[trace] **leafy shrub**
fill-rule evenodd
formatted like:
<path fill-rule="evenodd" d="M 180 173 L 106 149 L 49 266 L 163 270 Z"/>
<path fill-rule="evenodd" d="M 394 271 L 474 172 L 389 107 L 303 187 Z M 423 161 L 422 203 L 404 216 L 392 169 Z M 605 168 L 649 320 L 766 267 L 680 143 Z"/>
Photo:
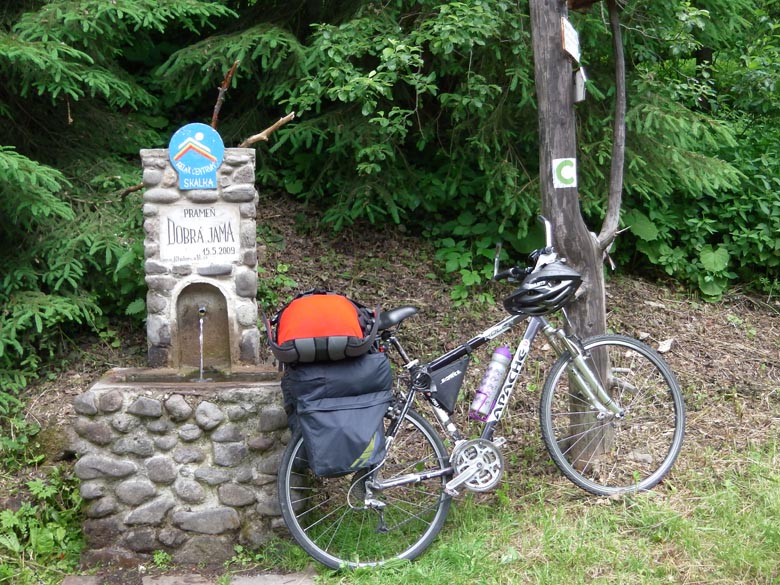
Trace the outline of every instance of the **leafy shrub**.
<path fill-rule="evenodd" d="M 61 581 L 61 573 L 72 571 L 78 567 L 79 555 L 83 545 L 81 529 L 81 500 L 76 479 L 63 475 L 60 469 L 55 467 L 46 479 L 36 479 L 28 482 L 29 498 L 17 511 L 6 509 L 0 512 L 0 583 L 7 580 L 22 585 L 37 583 L 52 583 Z"/>
<path fill-rule="evenodd" d="M 689 40 L 688 49 L 661 59 L 659 46 L 637 67 L 632 94 L 636 97 L 627 117 L 629 134 L 623 220 L 633 235 L 619 244 L 622 260 L 632 259 L 635 265 L 646 266 L 647 262 L 676 278 L 694 284 L 705 297 L 717 299 L 732 285 L 742 281 L 769 293 L 780 284 L 780 245 L 776 236 L 780 227 L 780 182 L 774 169 L 780 149 L 776 128 L 777 87 L 780 77 L 769 63 L 780 56 L 776 20 L 780 3 L 762 4 L 741 0 L 732 4 L 705 3 L 707 10 L 691 9 L 677 18 Z M 695 60 L 691 54 L 703 47 L 716 56 L 712 62 Z M 644 261 L 628 251 L 632 248 L 644 255 Z M 658 3 L 653 8 L 667 10 Z"/>

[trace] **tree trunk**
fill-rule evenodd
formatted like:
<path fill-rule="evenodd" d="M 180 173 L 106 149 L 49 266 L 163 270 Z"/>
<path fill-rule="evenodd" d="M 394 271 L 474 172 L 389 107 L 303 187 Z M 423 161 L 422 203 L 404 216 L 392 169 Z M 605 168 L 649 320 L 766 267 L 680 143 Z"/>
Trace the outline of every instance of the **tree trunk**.
<path fill-rule="evenodd" d="M 573 86 L 572 59 L 563 48 L 562 19 L 568 16 L 565 0 L 530 0 L 531 25 L 540 134 L 540 177 L 542 212 L 552 223 L 557 249 L 583 277 L 582 294 L 565 309 L 575 333 L 583 339 L 606 331 L 606 315 L 602 253 L 595 235 L 589 231 L 582 217 L 576 180 L 571 187 L 564 182 L 554 180 L 554 160 L 559 159 L 576 159 L 577 152 Z M 565 446 L 574 465 L 579 466 L 592 461 L 610 448 L 611 434 L 606 432 L 596 441 L 578 442 Z M 572 405 L 571 428 L 580 430 L 585 425 L 595 427 L 598 421 L 593 414 L 576 414 L 583 409 L 575 407 L 577 400 L 573 392 Z M 600 367 L 603 381 L 608 366 L 601 363 Z M 576 388 L 569 380 L 572 392 Z"/>
<path fill-rule="evenodd" d="M 613 43 L 613 49 L 615 57 L 615 111 L 613 129 L 613 142 L 608 201 L 607 210 L 598 239 L 602 250 L 608 250 L 619 230 L 620 211 L 622 203 L 622 191 L 624 172 L 626 132 L 626 112 L 625 61 L 619 19 L 617 0 L 607 0 Z"/>
<path fill-rule="evenodd" d="M 568 15 L 565 0 L 529 0 L 540 134 L 540 176 L 542 213 L 552 222 L 557 248 L 570 264 L 583 275 L 584 284 L 579 297 L 568 307 L 567 311 L 576 333 L 583 338 L 606 332 L 606 314 L 603 278 L 602 252 L 595 237 L 586 226 L 582 218 L 577 185 L 555 188 L 553 176 L 553 161 L 557 159 L 576 159 L 577 152 L 573 92 L 573 73 L 571 57 L 564 51 L 562 39 L 562 19 Z"/>

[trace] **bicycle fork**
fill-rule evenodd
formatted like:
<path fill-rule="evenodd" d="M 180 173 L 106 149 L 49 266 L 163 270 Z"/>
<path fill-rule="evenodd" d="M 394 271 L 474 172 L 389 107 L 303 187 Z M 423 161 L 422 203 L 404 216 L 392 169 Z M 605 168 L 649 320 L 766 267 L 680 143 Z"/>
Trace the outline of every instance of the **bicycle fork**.
<path fill-rule="evenodd" d="M 554 327 L 545 320 L 543 332 L 559 357 L 567 351 L 572 358 L 571 364 L 566 368 L 574 385 L 584 396 L 592 407 L 598 411 L 598 418 L 609 416 L 620 418 L 625 417 L 625 410 L 618 405 L 612 398 L 601 382 L 596 370 L 588 363 L 588 359 L 579 343 L 567 336 L 563 329 Z"/>

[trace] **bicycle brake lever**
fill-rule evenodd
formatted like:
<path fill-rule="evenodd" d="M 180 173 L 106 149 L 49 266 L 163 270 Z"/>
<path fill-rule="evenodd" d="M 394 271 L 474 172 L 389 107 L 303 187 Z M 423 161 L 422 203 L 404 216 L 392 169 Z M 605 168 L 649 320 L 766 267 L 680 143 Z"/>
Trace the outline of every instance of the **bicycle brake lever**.
<path fill-rule="evenodd" d="M 494 260 L 494 265 L 493 278 L 495 279 L 498 274 L 499 274 L 500 256 L 502 248 L 502 242 L 498 242 L 496 245 Z"/>
<path fill-rule="evenodd" d="M 553 244 L 552 223 L 543 215 L 539 215 L 537 219 L 543 226 L 545 234 L 545 244 L 547 248 L 551 247 Z"/>

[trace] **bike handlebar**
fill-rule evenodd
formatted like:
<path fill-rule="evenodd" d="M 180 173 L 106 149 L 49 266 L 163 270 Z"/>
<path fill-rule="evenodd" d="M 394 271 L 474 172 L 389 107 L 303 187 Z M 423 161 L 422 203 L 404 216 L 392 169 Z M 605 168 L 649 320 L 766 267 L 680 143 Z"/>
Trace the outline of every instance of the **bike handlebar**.
<path fill-rule="evenodd" d="M 506 279 L 510 278 L 517 279 L 523 278 L 529 274 L 533 271 L 533 267 L 513 267 L 506 270 L 498 272 L 494 275 L 493 279 L 497 281 Z"/>
<path fill-rule="evenodd" d="M 545 237 L 545 247 L 535 250 L 529 254 L 528 259 L 530 266 L 524 267 L 517 266 L 499 272 L 499 259 L 501 251 L 501 243 L 497 244 L 494 262 L 494 269 L 493 280 L 497 281 L 506 279 L 515 280 L 524 278 L 530 274 L 539 266 L 541 257 L 543 264 L 557 257 L 553 244 L 552 223 L 541 214 L 537 219 L 543 224 Z"/>

